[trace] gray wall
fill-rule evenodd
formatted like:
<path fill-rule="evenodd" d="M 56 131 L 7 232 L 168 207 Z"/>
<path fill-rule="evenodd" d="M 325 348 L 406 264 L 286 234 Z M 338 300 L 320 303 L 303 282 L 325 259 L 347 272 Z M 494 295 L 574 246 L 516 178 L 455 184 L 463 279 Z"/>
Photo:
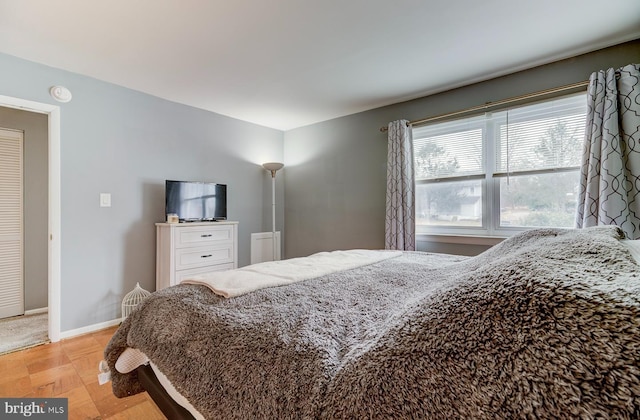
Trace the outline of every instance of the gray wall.
<path fill-rule="evenodd" d="M 48 307 L 48 155 L 48 126 L 47 115 L 0 107 L 0 127 L 24 131 L 23 154 L 23 168 L 24 172 L 23 185 L 24 201 L 23 205 L 24 241 L 24 280 L 25 294 L 24 298 L 25 310 L 32 310 Z"/>
<path fill-rule="evenodd" d="M 285 212 L 285 256 L 289 258 L 326 250 L 350 248 L 384 248 L 384 229 L 387 135 L 379 131 L 380 127 L 387 126 L 388 122 L 399 119 L 414 120 L 464 109 L 486 103 L 587 80 L 592 72 L 600 69 L 615 68 L 640 60 L 640 39 L 631 42 L 498 78 L 415 100 L 335 119 L 285 132 L 285 160 L 287 167 L 285 182 L 286 205 Z M 419 244 L 421 250 L 468 254 L 476 254 L 488 247 L 479 245 L 431 243 L 421 240 Z"/>
<path fill-rule="evenodd" d="M 259 165 L 266 161 L 283 161 L 283 132 L 171 102 L 90 78 L 0 54 L 0 94 L 45 103 L 58 104 L 47 94 L 51 85 L 64 85 L 73 92 L 73 101 L 60 105 L 61 114 L 61 332 L 111 320 L 120 316 L 121 298 L 138 283 L 147 290 L 155 289 L 155 222 L 164 220 L 164 179 L 200 180 L 227 183 L 229 219 L 239 221 L 239 265 L 250 263 L 250 232 L 271 231 L 271 187 L 269 174 Z M 99 208 L 100 192 L 112 193 L 112 208 Z M 280 190 L 277 209 L 282 213 L 284 195 Z"/>

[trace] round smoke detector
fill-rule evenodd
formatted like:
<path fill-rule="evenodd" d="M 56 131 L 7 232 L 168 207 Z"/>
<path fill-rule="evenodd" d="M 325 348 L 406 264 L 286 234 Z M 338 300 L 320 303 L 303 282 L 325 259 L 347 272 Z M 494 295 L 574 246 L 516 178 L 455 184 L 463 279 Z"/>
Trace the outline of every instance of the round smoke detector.
<path fill-rule="evenodd" d="M 66 88 L 62 86 L 52 86 L 50 89 L 50 94 L 56 101 L 65 103 L 70 101 L 72 99 L 72 95 L 70 91 Z"/>

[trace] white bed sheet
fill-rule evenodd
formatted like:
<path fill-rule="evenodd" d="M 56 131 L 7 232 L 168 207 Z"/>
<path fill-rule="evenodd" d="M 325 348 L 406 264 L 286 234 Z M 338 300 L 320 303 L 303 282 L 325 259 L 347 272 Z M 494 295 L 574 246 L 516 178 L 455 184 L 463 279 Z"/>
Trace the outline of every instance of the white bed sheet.
<path fill-rule="evenodd" d="M 170 381 L 160 370 L 153 362 L 149 362 L 149 363 L 157 378 L 159 382 L 171 397 L 174 401 L 183 407 L 190 412 L 193 417 L 197 420 L 205 420 L 205 417 L 194 407 L 191 404 L 179 391 L 177 391 Z"/>

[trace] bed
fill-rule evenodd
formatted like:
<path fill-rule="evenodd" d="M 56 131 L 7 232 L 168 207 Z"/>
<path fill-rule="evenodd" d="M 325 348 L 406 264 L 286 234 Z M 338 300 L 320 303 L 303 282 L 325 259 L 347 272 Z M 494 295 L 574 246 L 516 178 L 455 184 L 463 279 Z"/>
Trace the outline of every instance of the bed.
<path fill-rule="evenodd" d="M 111 372 L 113 392 L 117 397 L 126 397 L 161 384 L 171 392 L 155 397 L 168 418 L 251 419 L 366 419 L 435 418 L 439 419 L 584 418 L 640 418 L 640 268 L 637 261 L 638 241 L 625 241 L 619 228 L 608 226 L 578 230 L 536 229 L 513 236 L 474 258 L 418 252 L 400 252 L 342 270 L 316 271 L 313 276 L 237 293 L 227 299 L 204 281 L 182 284 L 153 293 L 123 322 L 104 351 Z M 176 404 L 188 407 L 178 414 L 162 406 Z M 278 263 L 272 262 L 268 269 L 274 274 Z"/>

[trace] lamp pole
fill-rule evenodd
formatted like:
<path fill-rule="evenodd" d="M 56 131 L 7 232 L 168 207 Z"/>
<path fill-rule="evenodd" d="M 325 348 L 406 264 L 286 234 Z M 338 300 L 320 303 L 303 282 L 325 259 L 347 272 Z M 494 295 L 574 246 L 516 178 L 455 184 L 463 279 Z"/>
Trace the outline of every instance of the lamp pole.
<path fill-rule="evenodd" d="M 275 184 L 276 172 L 285 166 L 281 163 L 273 162 L 269 162 L 262 165 L 265 170 L 270 171 L 272 179 L 272 241 L 273 261 L 276 261 L 277 255 L 276 224 L 276 211 L 275 188 Z"/>

